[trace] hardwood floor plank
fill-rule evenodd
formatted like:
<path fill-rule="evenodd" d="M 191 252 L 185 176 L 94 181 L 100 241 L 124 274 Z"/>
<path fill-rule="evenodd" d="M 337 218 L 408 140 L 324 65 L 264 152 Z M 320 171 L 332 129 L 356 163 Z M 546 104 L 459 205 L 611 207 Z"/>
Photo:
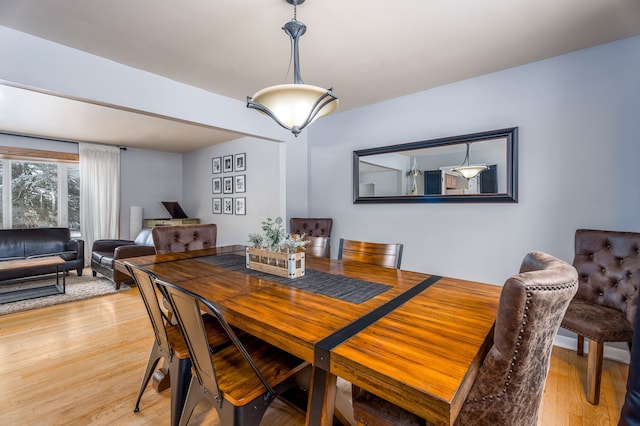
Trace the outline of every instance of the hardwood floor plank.
<path fill-rule="evenodd" d="M 170 390 L 158 393 L 149 385 L 143 396 L 138 414 L 133 413 L 133 407 L 152 342 L 151 327 L 138 290 L 134 290 L 0 317 L 0 410 L 0 425 L 140 425 L 169 425 Z M 577 356 L 575 351 L 554 347 L 539 424 L 543 426 L 616 425 L 624 397 L 628 366 L 611 360 L 604 360 L 601 405 L 593 406 L 586 401 L 586 358 Z M 305 417 L 278 399 L 272 404 L 263 421 L 262 425 L 303 425 Z M 219 425 L 215 411 L 202 403 L 196 408 L 190 424 Z M 348 399 L 350 385 L 344 381 L 339 392 Z"/>

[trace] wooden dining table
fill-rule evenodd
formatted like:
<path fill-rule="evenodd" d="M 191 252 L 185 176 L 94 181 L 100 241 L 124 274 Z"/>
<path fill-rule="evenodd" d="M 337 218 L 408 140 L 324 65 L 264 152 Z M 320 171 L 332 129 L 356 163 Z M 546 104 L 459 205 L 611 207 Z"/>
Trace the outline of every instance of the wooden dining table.
<path fill-rule="evenodd" d="M 483 359 L 493 342 L 493 329 L 501 290 L 500 286 L 333 259 L 306 257 L 305 277 L 285 279 L 246 269 L 244 265 L 245 247 L 236 245 L 195 251 L 138 257 L 117 261 L 115 267 L 125 272 L 124 261 L 147 269 L 159 278 L 201 295 L 215 304 L 231 324 L 311 363 L 313 368 L 306 418 L 307 425 L 332 425 L 338 376 L 438 425 L 453 424 L 472 385 Z"/>

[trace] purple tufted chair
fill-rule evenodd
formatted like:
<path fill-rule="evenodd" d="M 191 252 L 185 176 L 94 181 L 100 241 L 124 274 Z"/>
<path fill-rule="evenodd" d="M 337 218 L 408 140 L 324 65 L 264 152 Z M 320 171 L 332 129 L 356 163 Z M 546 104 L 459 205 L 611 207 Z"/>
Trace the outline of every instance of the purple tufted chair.
<path fill-rule="evenodd" d="M 531 252 L 523 259 L 519 273 L 506 280 L 501 293 L 495 326 L 493 345 L 485 358 L 455 422 L 457 426 L 482 426 L 486 425 L 533 426 L 537 425 L 539 409 L 548 372 L 553 342 L 565 311 L 578 288 L 576 270 L 569 264 L 543 252 Z M 404 425 L 425 425 L 425 420 L 366 391 L 354 387 L 353 402 L 354 416 L 358 425 L 381 426 Z"/>
<path fill-rule="evenodd" d="M 217 224 L 196 224 L 194 225 L 160 226 L 153 227 L 152 235 L 155 248 L 157 254 L 162 254 L 176 252 L 182 252 L 195 250 L 215 247 L 217 238 Z"/>
<path fill-rule="evenodd" d="M 575 255 L 573 263 L 579 274 L 579 290 L 569 307 L 562 323 L 563 328 L 575 332 L 578 336 L 577 354 L 583 355 L 584 337 L 588 339 L 588 357 L 587 400 L 594 405 L 599 404 L 599 399 L 604 346 L 604 342 L 632 342 L 633 326 L 638 303 L 638 289 L 640 285 L 640 233 L 582 229 L 575 232 Z"/>

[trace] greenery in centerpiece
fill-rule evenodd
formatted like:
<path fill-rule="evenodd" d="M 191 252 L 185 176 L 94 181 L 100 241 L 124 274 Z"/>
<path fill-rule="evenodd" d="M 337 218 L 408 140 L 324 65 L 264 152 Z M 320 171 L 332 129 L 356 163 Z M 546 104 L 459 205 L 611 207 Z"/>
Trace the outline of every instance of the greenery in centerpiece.
<path fill-rule="evenodd" d="M 305 246 L 309 242 L 305 238 L 305 234 L 300 235 L 296 234 L 287 234 L 284 228 L 282 217 L 276 217 L 275 219 L 269 218 L 261 222 L 261 232 L 248 234 L 249 242 L 251 242 L 255 248 L 267 249 L 274 252 L 285 251 L 289 253 L 295 253 L 300 249 L 304 250 Z"/>

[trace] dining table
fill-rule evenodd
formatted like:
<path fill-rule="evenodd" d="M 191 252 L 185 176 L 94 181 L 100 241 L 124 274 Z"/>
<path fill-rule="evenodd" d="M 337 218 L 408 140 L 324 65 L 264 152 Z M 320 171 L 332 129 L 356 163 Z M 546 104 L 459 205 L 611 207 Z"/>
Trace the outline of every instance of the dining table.
<path fill-rule="evenodd" d="M 312 370 L 305 425 L 333 425 L 337 377 L 377 395 L 437 425 L 453 425 L 484 359 L 493 342 L 493 330 L 502 286 L 399 269 L 394 269 L 358 262 L 305 256 L 305 274 L 297 278 L 286 278 L 247 268 L 245 246 L 233 245 L 184 252 L 145 256 L 116 261 L 116 269 L 126 273 L 125 261 L 148 270 L 158 278 L 203 296 L 219 309 L 230 324 L 311 363 Z"/>

